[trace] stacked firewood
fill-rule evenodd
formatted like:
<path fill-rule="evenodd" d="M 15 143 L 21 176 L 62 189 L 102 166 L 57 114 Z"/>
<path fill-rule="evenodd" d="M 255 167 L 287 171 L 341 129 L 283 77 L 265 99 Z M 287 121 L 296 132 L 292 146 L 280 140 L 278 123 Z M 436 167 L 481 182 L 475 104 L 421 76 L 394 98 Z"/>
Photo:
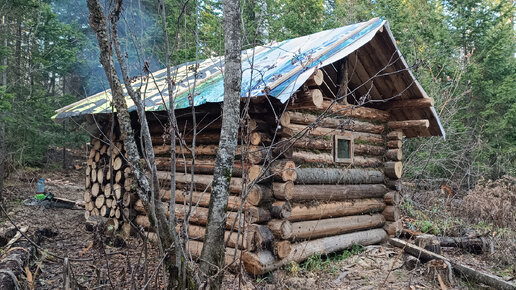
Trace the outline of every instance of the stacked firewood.
<path fill-rule="evenodd" d="M 122 216 L 122 212 L 125 202 L 131 194 L 132 180 L 130 168 L 127 165 L 125 151 L 121 142 L 111 142 L 106 138 L 94 138 L 91 143 L 92 145 L 87 163 L 86 171 L 85 184 L 86 189 L 84 193 L 85 209 L 85 215 L 87 219 L 90 216 L 100 216 L 113 219 L 112 224 L 118 229 Z"/>

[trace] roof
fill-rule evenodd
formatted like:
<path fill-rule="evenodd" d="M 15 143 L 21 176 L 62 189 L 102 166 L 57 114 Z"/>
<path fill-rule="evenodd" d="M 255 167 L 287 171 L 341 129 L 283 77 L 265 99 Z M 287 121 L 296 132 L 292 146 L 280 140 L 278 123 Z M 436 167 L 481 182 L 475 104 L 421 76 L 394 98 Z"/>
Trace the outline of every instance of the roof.
<path fill-rule="evenodd" d="M 242 51 L 242 97 L 255 97 L 267 95 L 276 98 L 284 104 L 318 68 L 330 65 L 357 51 L 362 47 L 383 34 L 383 41 L 400 56 L 394 65 L 399 67 L 402 81 L 403 91 L 399 93 L 401 99 L 410 98 L 429 98 L 413 75 L 398 49 L 387 22 L 377 18 L 367 21 L 313 34 Z M 195 79 L 196 83 L 195 89 L 194 107 L 207 103 L 218 103 L 223 101 L 224 93 L 223 67 L 224 57 L 215 57 L 197 62 L 189 62 L 172 68 L 175 83 L 174 92 L 176 110 L 189 107 L 189 97 Z M 164 111 L 168 104 L 168 93 L 166 79 L 166 68 L 132 82 L 134 89 L 142 88 L 141 93 L 147 111 Z M 54 119 L 60 119 L 90 114 L 111 113 L 111 90 L 106 90 L 57 110 Z M 430 125 L 427 134 L 419 132 L 405 132 L 407 136 L 418 136 L 423 135 L 444 136 L 444 132 L 434 108 L 430 107 L 410 112 L 396 112 L 392 118 L 396 120 L 409 120 L 415 117 L 429 119 Z M 384 99 L 393 98 L 395 88 L 381 90 L 387 92 L 379 98 Z M 133 111 L 137 108 L 124 90 L 129 111 Z M 197 75 L 193 76 L 196 63 L 198 64 Z"/>

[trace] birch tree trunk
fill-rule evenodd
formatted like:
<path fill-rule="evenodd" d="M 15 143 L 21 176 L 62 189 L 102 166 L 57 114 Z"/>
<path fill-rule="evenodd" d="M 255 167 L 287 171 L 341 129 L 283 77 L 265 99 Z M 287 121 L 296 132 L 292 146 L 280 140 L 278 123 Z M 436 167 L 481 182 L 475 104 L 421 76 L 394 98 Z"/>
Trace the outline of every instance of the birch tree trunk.
<path fill-rule="evenodd" d="M 151 219 L 160 234 L 159 238 L 165 254 L 173 256 L 174 238 L 172 232 L 174 230 L 169 227 L 165 213 L 159 202 L 157 207 L 151 207 L 154 195 L 154 190 L 158 190 L 156 177 L 151 182 L 147 177 L 143 169 L 139 163 L 140 157 L 138 152 L 130 117 L 118 74 L 115 68 L 113 57 L 113 43 L 116 47 L 117 43 L 110 42 L 110 36 L 108 32 L 106 20 L 101 6 L 98 0 L 87 0 L 87 4 L 90 14 L 90 25 L 96 34 L 100 51 L 100 61 L 105 71 L 112 93 L 112 100 L 117 113 L 122 139 L 128 155 L 128 161 L 137 181 L 136 191 Z M 172 259 L 165 259 L 165 264 L 169 277 L 169 289 L 174 288 L 176 284 L 178 271 Z M 118 17 L 117 13 L 121 12 L 121 7 L 122 1 L 115 1 L 115 10 L 111 17 Z M 139 112 L 140 117 L 145 114 L 144 112 Z M 139 110 L 144 108 L 140 104 L 138 107 Z M 139 101 L 132 96 L 135 103 Z M 147 124 L 142 124 L 142 127 L 147 126 Z"/>
<path fill-rule="evenodd" d="M 233 0 L 223 0 L 223 23 L 225 34 L 225 53 L 224 98 L 221 136 L 215 164 L 207 226 L 203 249 L 202 248 L 200 269 L 207 279 L 210 289 L 220 289 L 223 275 L 222 271 L 224 264 L 224 238 L 229 187 L 237 144 L 240 113 L 240 101 L 242 72 L 241 65 L 241 47 L 240 12 L 239 1 Z"/>

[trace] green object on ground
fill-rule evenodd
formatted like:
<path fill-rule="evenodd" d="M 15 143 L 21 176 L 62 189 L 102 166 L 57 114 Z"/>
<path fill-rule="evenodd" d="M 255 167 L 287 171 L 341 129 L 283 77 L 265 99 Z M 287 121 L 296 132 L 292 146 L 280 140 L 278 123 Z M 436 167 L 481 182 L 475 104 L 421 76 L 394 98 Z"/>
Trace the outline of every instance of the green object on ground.
<path fill-rule="evenodd" d="M 46 198 L 46 194 L 37 194 L 33 197 L 37 200 L 44 200 Z"/>

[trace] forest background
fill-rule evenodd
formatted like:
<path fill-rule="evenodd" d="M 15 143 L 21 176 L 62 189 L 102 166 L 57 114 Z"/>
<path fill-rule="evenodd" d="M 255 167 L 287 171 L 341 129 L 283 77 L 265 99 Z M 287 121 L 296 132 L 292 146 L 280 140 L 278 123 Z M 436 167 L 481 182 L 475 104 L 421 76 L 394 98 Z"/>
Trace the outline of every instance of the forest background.
<path fill-rule="evenodd" d="M 436 107 L 447 137 L 418 138 L 404 141 L 405 178 L 420 182 L 435 181 L 452 185 L 455 190 L 470 190 L 480 179 L 497 179 L 505 175 L 516 175 L 516 73 L 515 2 L 500 0 L 455 0 L 445 1 L 427 0 L 282 0 L 243 0 L 242 7 L 244 49 L 379 17 L 388 20 L 399 48 L 424 88 L 436 102 Z M 81 146 L 90 139 L 80 125 L 71 120 L 59 125 L 51 120 L 54 110 L 80 99 L 110 88 L 98 60 L 99 53 L 94 34 L 89 27 L 86 0 L 2 0 L 0 5 L 0 137 L 5 142 L 7 155 L 5 161 L 7 172 L 26 166 L 41 167 L 47 165 L 48 148 Z M 172 57 L 173 65 L 195 60 L 197 45 L 200 59 L 223 55 L 222 1 L 210 0 L 196 1 L 166 0 L 168 14 L 166 23 L 169 35 L 177 36 L 176 49 Z M 120 21 L 120 37 L 123 50 L 128 51 L 131 75 L 143 75 L 146 68 L 154 71 L 165 67 L 163 37 L 157 2 L 146 0 L 127 0 L 125 18 Z M 195 33 L 195 25 L 199 25 L 198 44 Z M 1 137 L 4 126 L 6 137 Z"/>

